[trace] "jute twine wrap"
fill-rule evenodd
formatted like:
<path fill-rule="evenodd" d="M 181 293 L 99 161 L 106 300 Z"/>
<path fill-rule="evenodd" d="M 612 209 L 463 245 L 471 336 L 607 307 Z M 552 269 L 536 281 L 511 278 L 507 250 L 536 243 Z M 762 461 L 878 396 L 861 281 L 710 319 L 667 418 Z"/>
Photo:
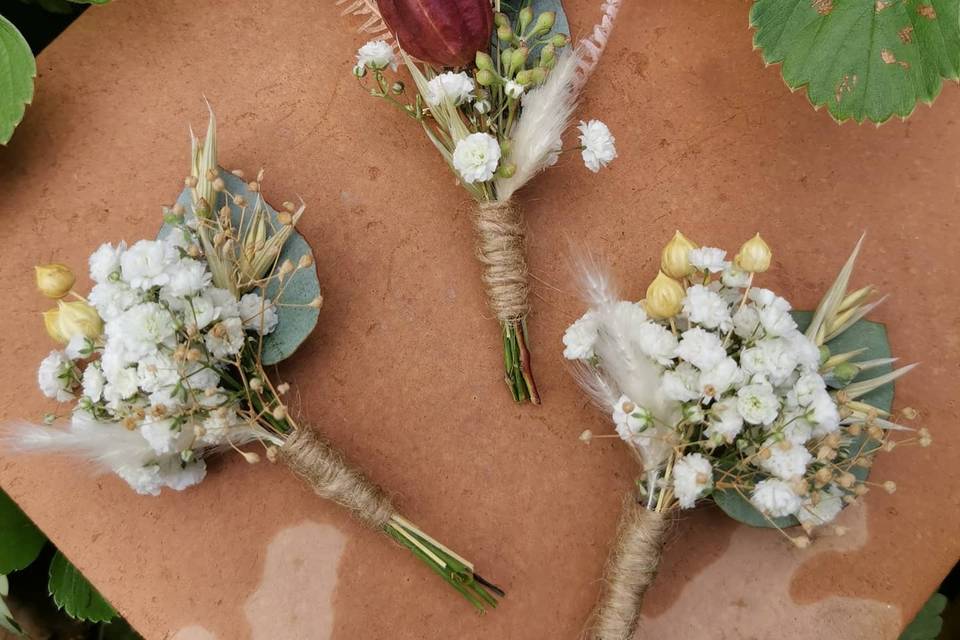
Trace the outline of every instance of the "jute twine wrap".
<path fill-rule="evenodd" d="M 391 500 L 381 488 L 372 483 L 356 469 L 344 460 L 342 454 L 323 441 L 310 428 L 300 428 L 290 434 L 278 451 L 278 460 L 283 462 L 310 485 L 318 495 L 335 502 L 349 509 L 363 522 L 373 528 L 381 528 L 395 513 Z"/>
<path fill-rule="evenodd" d="M 631 496 L 624 505 L 620 520 L 616 541 L 608 559 L 604 574 L 604 583 L 599 602 L 591 617 L 587 640 L 631 640 L 635 633 L 644 596 L 656 576 L 669 523 L 662 513 L 647 510 Z"/>
<path fill-rule="evenodd" d="M 511 201 L 486 201 L 478 203 L 475 225 L 478 233 L 477 250 L 478 258 L 485 266 L 483 278 L 486 285 L 490 304 L 500 322 L 516 321 L 526 316 L 529 310 L 528 297 L 528 275 L 525 257 L 525 233 L 522 210 Z"/>

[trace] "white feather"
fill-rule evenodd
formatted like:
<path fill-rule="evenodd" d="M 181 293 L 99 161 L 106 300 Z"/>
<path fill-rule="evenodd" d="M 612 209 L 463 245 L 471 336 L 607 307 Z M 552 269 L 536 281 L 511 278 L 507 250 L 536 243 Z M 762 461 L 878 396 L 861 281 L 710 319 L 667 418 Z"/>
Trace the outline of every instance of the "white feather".
<path fill-rule="evenodd" d="M 581 39 L 577 45 L 577 64 L 576 77 L 574 81 L 574 87 L 578 91 L 582 88 L 596 67 L 607 45 L 617 15 L 619 11 L 622 0 L 605 0 L 601 6 L 602 13 L 601 22 L 594 26 L 592 36 Z"/>
<path fill-rule="evenodd" d="M 556 65 L 543 84 L 523 96 L 520 117 L 511 135 L 512 141 L 511 161 L 516 165 L 516 172 L 509 178 L 496 179 L 497 196 L 499 200 L 507 200 L 538 173 L 550 165 L 552 157 L 556 154 L 563 134 L 569 124 L 576 105 L 578 93 L 574 88 L 575 75 L 578 68 L 578 56 L 573 52 L 566 50 L 558 56 Z"/>

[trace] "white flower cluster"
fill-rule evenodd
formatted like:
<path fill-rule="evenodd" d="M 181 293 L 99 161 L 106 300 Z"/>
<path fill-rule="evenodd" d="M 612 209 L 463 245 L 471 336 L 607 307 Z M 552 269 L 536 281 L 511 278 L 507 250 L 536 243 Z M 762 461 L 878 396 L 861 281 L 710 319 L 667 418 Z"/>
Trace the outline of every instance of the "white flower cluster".
<path fill-rule="evenodd" d="M 627 302 L 607 303 L 591 310 L 568 328 L 563 338 L 565 357 L 600 369 L 620 366 L 604 358 L 630 360 L 630 375 L 637 376 L 637 359 L 654 368 L 653 384 L 659 386 L 654 395 L 673 406 L 672 412 L 642 406 L 636 397 L 621 395 L 613 404 L 612 415 L 619 437 L 641 450 L 650 445 L 655 428 L 673 433 L 671 443 L 698 443 L 683 448 L 672 467 L 671 488 L 680 506 L 687 509 L 712 489 L 721 469 L 729 470 L 729 453 L 739 462 L 746 460 L 755 486 L 749 498 L 756 508 L 770 517 L 796 516 L 805 522 L 814 517 L 818 525 L 833 518 L 839 510 L 839 489 L 830 483 L 815 497 L 800 487 L 812 472 L 816 442 L 840 429 L 841 416 L 820 372 L 820 351 L 797 327 L 788 302 L 767 289 L 746 288 L 749 278 L 725 260 L 725 251 L 708 247 L 690 251 L 690 262 L 697 270 L 699 284 L 687 285 L 681 313 L 674 320 L 675 332 L 664 322 L 648 318 L 640 305 Z"/>
<path fill-rule="evenodd" d="M 71 429 L 77 433 L 96 429 L 125 431 L 126 455 L 118 455 L 104 461 L 139 493 L 156 495 L 164 486 L 179 490 L 201 481 L 206 469 L 201 455 L 204 448 L 226 444 L 229 429 L 249 429 L 236 414 L 241 388 L 225 374 L 243 348 L 249 332 L 267 334 L 274 330 L 278 321 L 276 306 L 256 293 L 247 293 L 238 300 L 230 291 L 214 286 L 191 230 L 182 227 L 163 240 L 142 240 L 131 246 L 104 244 L 89 257 L 90 276 L 95 283 L 88 300 L 104 321 L 104 334 L 95 340 L 73 338 L 65 351 L 53 351 L 41 364 L 38 375 L 40 388 L 47 396 L 62 401 L 78 398 Z"/>

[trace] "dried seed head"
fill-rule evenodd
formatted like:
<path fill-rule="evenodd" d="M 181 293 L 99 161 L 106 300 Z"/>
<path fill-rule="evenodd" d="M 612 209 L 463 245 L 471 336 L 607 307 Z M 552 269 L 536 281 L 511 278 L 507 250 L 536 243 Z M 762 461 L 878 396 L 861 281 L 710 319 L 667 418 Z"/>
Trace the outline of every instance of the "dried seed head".
<path fill-rule="evenodd" d="M 178 216 L 182 216 L 186 214 L 185 207 L 181 204 L 177 203 L 173 205 L 171 210 L 174 215 Z"/>
<path fill-rule="evenodd" d="M 852 423 L 847 428 L 848 433 L 853 436 L 859 436 L 862 431 L 862 427 L 861 423 Z"/>
<path fill-rule="evenodd" d="M 844 472 L 838 476 L 836 480 L 837 484 L 846 489 L 851 488 L 856 482 L 856 477 L 852 474 L 848 472 Z"/>
<path fill-rule="evenodd" d="M 294 267 L 292 262 L 288 259 L 285 259 L 281 264 L 278 273 L 281 279 L 294 271 Z"/>
<path fill-rule="evenodd" d="M 278 405 L 272 412 L 272 417 L 276 420 L 280 421 L 286 418 L 287 414 L 285 407 L 282 405 Z"/>
<path fill-rule="evenodd" d="M 191 244 L 186 248 L 186 252 L 188 256 L 192 258 L 196 258 L 200 257 L 201 253 L 199 246 L 195 244 Z"/>
<path fill-rule="evenodd" d="M 267 447 L 266 452 L 267 459 L 272 463 L 276 463 L 278 456 L 278 448 L 272 444 L 271 446 Z"/>
<path fill-rule="evenodd" d="M 323 303 L 323 299 L 322 295 L 319 295 L 313 299 L 308 305 L 316 309 L 320 309 Z"/>
<path fill-rule="evenodd" d="M 282 383 L 277 386 L 276 390 L 277 390 L 278 394 L 282 395 L 286 394 L 289 390 L 291 386 L 287 383 Z"/>
<path fill-rule="evenodd" d="M 819 486 L 823 486 L 830 482 L 833 478 L 832 471 L 827 467 L 823 467 L 817 471 L 814 476 L 816 482 Z"/>
<path fill-rule="evenodd" d="M 186 359 L 191 362 L 197 362 L 202 357 L 202 353 L 196 348 L 192 348 L 187 351 L 186 355 Z"/>
<path fill-rule="evenodd" d="M 892 494 L 896 491 L 897 487 L 896 482 L 887 480 L 883 484 L 883 488 L 888 494 Z"/>
<path fill-rule="evenodd" d="M 314 264 L 313 260 L 312 255 L 308 254 L 303 254 L 298 261 L 298 268 L 303 269 L 308 268 Z"/>
<path fill-rule="evenodd" d="M 804 549 L 808 548 L 811 542 L 809 537 L 805 536 L 798 536 L 791 539 L 796 547 L 800 549 Z"/>
<path fill-rule="evenodd" d="M 234 200 L 235 204 L 240 207 L 246 207 L 248 203 L 247 199 L 243 196 L 239 195 L 234 198 Z"/>
<path fill-rule="evenodd" d="M 906 407 L 901 410 L 902 417 L 908 420 L 913 420 L 918 417 L 919 413 L 916 409 L 910 407 Z"/>
<path fill-rule="evenodd" d="M 771 457 L 771 453 L 769 449 L 770 448 L 765 448 L 761 450 L 760 450 L 757 455 L 761 460 L 765 460 L 770 458 Z"/>
<path fill-rule="evenodd" d="M 283 208 L 288 212 L 293 213 L 296 209 L 296 207 L 294 203 L 289 201 L 285 201 L 282 205 Z"/>
<path fill-rule="evenodd" d="M 838 525 L 833 526 L 833 531 L 835 535 L 840 537 L 845 536 L 848 532 L 848 528 L 844 526 Z"/>
<path fill-rule="evenodd" d="M 897 443 L 893 440 L 887 440 L 883 445 L 883 450 L 886 452 L 892 452 L 895 447 L 896 447 Z"/>
<path fill-rule="evenodd" d="M 859 484 L 854 487 L 853 491 L 856 496 L 862 496 L 869 492 L 869 487 L 863 484 Z"/>
<path fill-rule="evenodd" d="M 256 193 L 260 191 L 260 186 L 259 182 L 255 181 L 252 181 L 248 183 L 247 187 L 249 191 Z"/>
<path fill-rule="evenodd" d="M 836 449 L 840 447 L 841 441 L 840 435 L 834 431 L 826 437 L 823 441 L 826 446 Z"/>
<path fill-rule="evenodd" d="M 932 443 L 932 438 L 927 428 L 921 428 L 918 432 L 918 441 L 921 447 L 929 447 Z"/>
<path fill-rule="evenodd" d="M 206 179 L 212 181 L 218 178 L 218 173 L 216 169 L 208 169 L 205 173 Z"/>
<path fill-rule="evenodd" d="M 819 448 L 817 452 L 817 459 L 821 461 L 833 460 L 836 456 L 836 451 L 828 446 L 824 445 Z"/>
<path fill-rule="evenodd" d="M 871 439 L 877 440 L 879 441 L 884 439 L 884 433 L 883 429 L 875 425 L 869 426 L 867 431 Z"/>
<path fill-rule="evenodd" d="M 199 424 L 195 424 L 193 430 L 194 436 L 197 438 L 201 438 L 206 434 L 206 430 L 203 426 Z"/>
<path fill-rule="evenodd" d="M 212 187 L 215 192 L 222 192 L 225 188 L 225 184 L 222 178 L 218 177 L 212 181 Z"/>
<path fill-rule="evenodd" d="M 292 224 L 292 216 L 289 212 L 283 211 L 278 213 L 277 218 L 278 222 L 282 225 L 286 226 Z"/>
<path fill-rule="evenodd" d="M 247 463 L 251 464 L 255 464 L 260 462 L 260 456 L 253 452 L 241 452 L 242 457 L 243 456 Z"/>
<path fill-rule="evenodd" d="M 243 170 L 239 169 L 235 169 L 231 171 L 231 174 L 237 177 L 242 178 L 244 177 L 244 173 Z"/>
<path fill-rule="evenodd" d="M 591 430 L 587 429 L 582 432 L 579 437 L 580 441 L 586 444 L 590 444 L 592 440 L 593 434 Z"/>
<path fill-rule="evenodd" d="M 249 382 L 249 386 L 252 391 L 258 392 L 262 391 L 263 387 L 262 381 L 258 378 L 251 378 Z"/>

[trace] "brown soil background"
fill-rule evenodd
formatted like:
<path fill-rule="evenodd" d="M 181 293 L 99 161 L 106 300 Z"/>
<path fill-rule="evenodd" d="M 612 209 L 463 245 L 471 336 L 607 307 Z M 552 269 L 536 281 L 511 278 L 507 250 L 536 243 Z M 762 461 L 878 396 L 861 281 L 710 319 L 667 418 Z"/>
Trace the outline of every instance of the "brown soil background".
<path fill-rule="evenodd" d="M 222 639 L 256 637 L 243 606 L 265 575 L 266 547 L 276 535 L 307 520 L 333 526 L 347 536 L 331 601 L 306 607 L 318 623 L 310 638 L 575 638 L 592 603 L 621 498 L 635 472 L 632 460 L 613 441 L 585 447 L 576 438 L 585 427 L 604 432 L 609 421 L 587 405 L 561 364 L 560 336 L 583 308 L 571 291 L 565 258 L 567 237 L 576 237 L 605 258 L 626 292 L 638 299 L 655 271 L 659 249 L 677 227 L 698 241 L 733 249 L 758 230 L 775 250 L 775 265 L 762 281 L 804 308 L 813 306 L 863 229 L 870 235 L 855 279 L 894 294 L 874 318 L 888 323 L 895 354 L 924 366 L 897 386 L 897 405 L 916 407 L 937 441 L 935 448 L 898 450 L 875 466 L 875 478 L 897 480 L 897 494 L 871 493 L 856 516 L 860 538 L 841 548 L 829 541 L 799 554 L 773 532 L 749 531 L 710 507 L 683 514 L 645 611 L 648 624 L 675 619 L 679 638 L 767 638 L 771 622 L 794 638 L 835 637 L 895 637 L 960 554 L 956 391 L 960 352 L 958 205 L 960 201 L 960 92 L 950 84 L 932 109 L 921 106 L 908 123 L 841 127 L 784 87 L 777 68 L 765 68 L 751 45 L 746 2 L 628 3 L 579 113 L 604 119 L 615 133 L 621 157 L 609 170 L 593 177 L 571 156 L 521 194 L 529 225 L 529 261 L 536 280 L 531 342 L 545 406 L 514 406 L 502 384 L 497 329 L 485 310 L 466 199 L 415 124 L 363 94 L 350 74 L 353 52 L 364 39 L 329 0 L 229 2 L 127 0 L 88 11 L 40 57 L 37 97 L 9 148 L 0 150 L 0 291 L 5 304 L 0 319 L 0 420 L 35 419 L 50 409 L 35 388 L 35 366 L 50 348 L 38 315 L 46 304 L 32 288 L 32 265 L 55 260 L 81 267 L 99 241 L 151 237 L 188 168 L 188 122 L 203 130 L 205 94 L 219 115 L 221 162 L 251 172 L 267 167 L 266 196 L 276 203 L 300 193 L 310 206 L 300 229 L 314 246 L 326 303 L 317 332 L 282 371 L 301 396 L 303 414 L 392 492 L 410 518 L 470 558 L 510 593 L 500 610 L 481 618 L 416 561 L 311 494 L 281 468 L 245 465 L 236 455 L 212 465 L 209 479 L 191 491 L 141 499 L 112 477 L 91 478 L 84 469 L 61 460 L 0 457 L 0 483 L 147 638 L 164 638 L 195 624 Z M 572 1 L 568 12 L 575 32 L 585 32 L 598 16 L 597 3 Z M 679 609 L 685 589 L 710 567 L 718 567 L 697 607 Z M 747 611 L 728 627 L 711 625 L 738 607 Z M 827 620 L 815 613 L 824 602 L 839 602 Z M 761 587 L 772 571 L 783 592 Z M 289 580 L 289 602 L 298 599 L 298 581 Z"/>

